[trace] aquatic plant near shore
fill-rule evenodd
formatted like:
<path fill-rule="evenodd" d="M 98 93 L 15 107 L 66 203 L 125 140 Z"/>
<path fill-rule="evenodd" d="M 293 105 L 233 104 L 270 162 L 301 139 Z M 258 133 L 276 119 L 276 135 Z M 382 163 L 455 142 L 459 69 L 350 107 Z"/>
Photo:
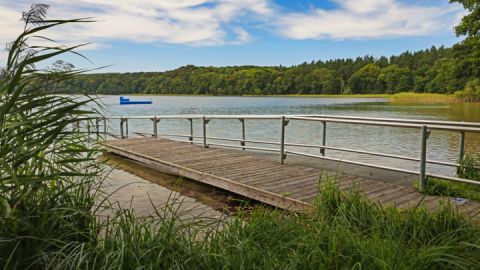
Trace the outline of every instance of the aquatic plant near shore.
<path fill-rule="evenodd" d="M 390 96 L 390 101 L 396 103 L 444 103 L 457 102 L 457 101 L 453 95 L 442 94 L 428 93 L 423 93 L 403 92 L 405 93 L 400 93 Z"/>
<path fill-rule="evenodd" d="M 31 265 L 40 265 L 48 253 L 76 241 L 87 241 L 92 228 L 94 217 L 91 212 L 94 196 L 92 186 L 102 170 L 95 158 L 98 152 L 89 136 L 71 130 L 71 126 L 88 122 L 96 112 L 84 110 L 84 105 L 95 100 L 88 97 L 80 99 L 53 93 L 46 94 L 44 88 L 83 72 L 60 60 L 55 61 L 51 68 L 39 69 L 38 64 L 69 52 L 80 55 L 73 50 L 83 45 L 68 47 L 61 46 L 56 43 L 41 46 L 30 44 L 35 40 L 49 43 L 54 41 L 40 35 L 42 31 L 65 24 L 87 22 L 87 19 L 59 20 L 47 20 L 45 17 L 48 5 L 33 5 L 29 11 L 23 13 L 22 19 L 25 24 L 23 31 L 14 41 L 7 46 L 9 50 L 6 62 L 0 73 L 0 228 L 0 264 L 5 269 L 11 268 L 24 269 Z"/>

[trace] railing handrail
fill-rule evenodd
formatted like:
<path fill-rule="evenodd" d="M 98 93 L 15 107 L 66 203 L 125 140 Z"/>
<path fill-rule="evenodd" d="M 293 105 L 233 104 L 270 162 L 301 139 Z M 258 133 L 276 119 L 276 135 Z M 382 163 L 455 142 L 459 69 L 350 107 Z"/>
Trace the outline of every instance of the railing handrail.
<path fill-rule="evenodd" d="M 302 120 L 311 121 L 326 122 L 330 122 L 352 124 L 370 125 L 379 126 L 395 127 L 412 128 L 421 128 L 425 126 L 429 129 L 441 130 L 454 131 L 460 131 L 480 133 L 480 127 L 476 128 L 477 127 L 465 127 L 442 125 L 429 125 L 425 124 L 394 122 L 380 121 L 360 120 L 338 119 L 334 118 L 308 117 L 299 116 L 301 117 L 294 116 L 296 117 L 290 117 L 287 119 Z"/>
<path fill-rule="evenodd" d="M 395 127 L 412 128 L 421 128 L 425 125 L 429 129 L 452 131 L 459 131 L 480 133 L 480 123 L 472 122 L 439 121 L 427 120 L 406 119 L 386 118 L 364 117 L 342 116 L 308 115 L 233 115 L 209 115 L 194 114 L 190 115 L 163 115 L 141 116 L 104 116 L 101 118 L 110 119 L 192 119 L 204 119 L 208 120 L 221 119 L 245 119 L 268 120 L 282 119 L 283 116 L 285 119 L 326 122 L 333 122 L 337 123 L 354 124 Z"/>
<path fill-rule="evenodd" d="M 480 127 L 480 122 L 476 122 L 454 121 L 434 120 L 412 119 L 385 118 L 371 117 L 348 116 L 338 115 L 303 115 L 309 117 L 333 118 L 351 120 L 365 120 L 385 122 L 409 123 L 429 125 L 455 126 L 468 127 Z"/>

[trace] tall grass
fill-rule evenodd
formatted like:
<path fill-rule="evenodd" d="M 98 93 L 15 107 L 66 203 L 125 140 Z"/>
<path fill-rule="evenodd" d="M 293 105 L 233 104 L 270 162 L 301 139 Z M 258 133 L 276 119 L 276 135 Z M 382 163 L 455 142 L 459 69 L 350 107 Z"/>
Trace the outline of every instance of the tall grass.
<path fill-rule="evenodd" d="M 390 101 L 396 103 L 443 103 L 458 102 L 454 95 L 441 94 L 429 93 L 419 93 L 403 92 L 405 93 L 400 93 L 390 96 Z"/>
<path fill-rule="evenodd" d="M 84 71 L 76 69 L 72 65 L 59 60 L 55 61 L 51 68 L 40 69 L 36 65 L 47 60 L 56 58 L 65 53 L 73 52 L 80 46 L 67 47 L 59 45 L 45 37 L 41 36 L 41 32 L 50 28 L 69 23 L 82 23 L 88 21 L 83 19 L 71 20 L 46 20 L 48 5 L 32 5 L 28 12 L 24 12 L 22 18 L 25 25 L 22 33 L 7 46 L 9 50 L 6 63 L 0 73 L 0 206 L 0 266 L 21 269 L 40 264 L 48 253 L 58 249 L 73 241 L 89 241 L 94 217 L 91 213 L 94 201 L 94 196 L 91 188 L 97 176 L 101 175 L 101 167 L 95 159 L 97 152 L 89 136 L 71 130 L 70 126 L 91 121 L 91 115 L 95 112 L 84 109 L 86 104 L 93 100 L 87 97 L 80 100 L 73 97 L 43 92 L 45 86 L 67 79 Z M 36 40 L 49 41 L 51 45 L 40 46 L 30 44 Z"/>
<path fill-rule="evenodd" d="M 58 269 L 132 269 L 136 268 L 149 269 L 474 269 L 480 261 L 480 226 L 457 213 L 451 205 L 443 205 L 433 214 L 424 209 L 416 208 L 402 212 L 392 207 L 383 207 L 369 201 L 357 191 L 342 193 L 333 181 L 328 181 L 320 185 L 320 194 L 314 215 L 299 215 L 278 210 L 259 208 L 246 216 L 219 222 L 220 226 L 202 226 L 194 222 L 169 221 L 158 216 L 140 220 L 135 218 L 134 212 L 124 211 L 110 224 L 104 237 L 89 243 L 78 244 L 67 252 L 60 251 L 53 257 L 48 266 Z"/>

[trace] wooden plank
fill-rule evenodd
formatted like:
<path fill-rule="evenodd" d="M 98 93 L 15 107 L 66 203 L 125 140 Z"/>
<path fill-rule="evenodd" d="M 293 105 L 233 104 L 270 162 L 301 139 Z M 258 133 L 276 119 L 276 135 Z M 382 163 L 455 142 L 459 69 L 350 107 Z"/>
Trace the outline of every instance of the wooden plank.
<path fill-rule="evenodd" d="M 385 204 L 390 203 L 394 203 L 394 202 L 397 198 L 405 196 L 409 194 L 417 192 L 418 191 L 410 189 L 408 188 L 407 188 L 399 190 L 393 189 L 394 191 L 390 193 L 386 196 L 382 196 L 378 198 L 377 198 L 380 202 Z"/>
<path fill-rule="evenodd" d="M 269 185 L 273 183 L 276 184 L 280 185 L 286 183 L 290 183 L 291 181 L 295 181 L 296 179 L 303 178 L 306 171 L 299 171 L 294 170 L 290 171 L 279 171 L 279 173 L 281 173 L 283 177 L 280 178 L 276 177 L 269 176 L 267 175 L 261 183 L 263 184 L 261 185 Z M 249 184 L 250 183 L 254 183 L 254 181 L 246 181 L 245 183 Z"/>
<path fill-rule="evenodd" d="M 304 182 L 306 180 L 304 179 L 309 179 L 314 178 L 317 183 L 319 179 L 316 173 L 306 173 L 304 174 L 298 174 L 298 175 L 285 178 L 278 181 L 266 181 L 261 183 L 262 186 L 268 187 L 272 187 L 272 186 L 276 189 L 281 189 L 293 187 Z"/>

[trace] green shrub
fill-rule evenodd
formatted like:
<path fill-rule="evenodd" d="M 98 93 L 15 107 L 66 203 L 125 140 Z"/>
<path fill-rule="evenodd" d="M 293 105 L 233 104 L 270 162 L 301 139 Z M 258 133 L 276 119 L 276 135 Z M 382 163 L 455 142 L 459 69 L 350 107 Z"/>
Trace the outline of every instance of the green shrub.
<path fill-rule="evenodd" d="M 459 175 L 460 177 L 472 180 L 476 180 L 480 181 L 480 155 L 475 156 L 467 154 L 460 162 Z"/>
<path fill-rule="evenodd" d="M 456 91 L 455 94 L 456 98 L 467 102 L 480 102 L 480 79 L 475 79 L 468 81 L 465 87 L 462 91 Z"/>
<path fill-rule="evenodd" d="M 445 196 L 467 198 L 467 199 L 476 200 L 480 201 L 480 185 L 476 185 L 472 184 L 456 182 L 434 178 L 429 178 L 425 190 L 426 194 L 432 195 Z M 458 172 L 459 177 L 471 180 L 475 180 L 480 181 L 480 166 L 478 157 L 466 154 L 464 159 L 460 161 L 460 166 Z"/>

